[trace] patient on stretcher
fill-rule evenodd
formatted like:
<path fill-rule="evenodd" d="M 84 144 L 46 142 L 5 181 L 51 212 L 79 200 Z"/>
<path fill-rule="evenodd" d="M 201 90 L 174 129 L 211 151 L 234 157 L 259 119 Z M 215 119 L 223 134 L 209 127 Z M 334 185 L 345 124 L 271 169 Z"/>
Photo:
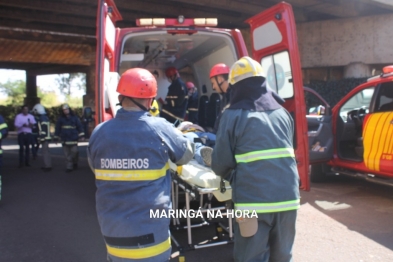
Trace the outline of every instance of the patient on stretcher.
<path fill-rule="evenodd" d="M 177 128 L 182 132 L 185 137 L 195 144 L 195 152 L 194 159 L 200 164 L 209 167 L 211 166 L 211 157 L 213 149 L 216 139 L 216 135 L 210 132 L 206 132 L 203 128 L 198 125 L 194 124 L 191 122 L 185 121 L 180 124 Z"/>
<path fill-rule="evenodd" d="M 195 152 L 194 159 L 187 164 L 180 167 L 170 164 L 172 170 L 177 171 L 179 178 L 191 185 L 210 190 L 217 200 L 221 202 L 230 200 L 232 195 L 232 190 L 228 181 L 223 180 L 212 171 L 210 167 L 211 163 L 211 153 L 212 153 L 216 138 L 215 134 L 206 131 L 201 127 L 190 122 L 182 122 L 177 128 L 188 138 L 195 144 Z M 222 192 L 222 187 L 226 188 Z"/>

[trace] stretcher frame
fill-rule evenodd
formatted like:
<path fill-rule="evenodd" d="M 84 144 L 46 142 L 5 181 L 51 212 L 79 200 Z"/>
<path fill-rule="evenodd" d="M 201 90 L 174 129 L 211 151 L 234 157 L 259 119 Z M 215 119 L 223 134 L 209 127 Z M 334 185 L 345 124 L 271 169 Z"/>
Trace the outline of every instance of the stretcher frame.
<path fill-rule="evenodd" d="M 179 250 L 180 253 L 190 250 L 198 249 L 233 243 L 233 219 L 227 214 L 226 209 L 230 209 L 226 205 L 212 208 L 211 201 L 213 197 L 213 192 L 221 190 L 218 188 L 204 188 L 194 185 L 189 184 L 180 178 L 176 172 L 172 171 L 172 193 L 171 191 L 173 209 L 175 210 L 179 209 L 179 196 L 180 194 L 179 189 L 184 190 L 185 200 L 185 207 L 187 214 L 190 209 L 191 211 L 190 204 L 191 200 L 196 200 L 199 196 L 199 208 L 204 216 L 201 223 L 192 224 L 189 216 L 186 217 L 186 225 L 182 225 L 179 218 L 172 218 L 172 227 L 176 230 L 187 229 L 187 246 L 185 247 L 179 244 L 179 243 L 171 233 L 171 238 L 173 242 Z M 195 228 L 212 225 L 209 221 L 213 218 L 206 218 L 206 214 L 208 210 L 225 210 L 221 214 L 226 216 L 228 220 L 228 226 L 223 225 L 220 221 L 218 225 L 228 234 L 229 238 L 228 240 L 220 240 L 221 236 L 215 236 L 219 239 L 210 243 L 194 244 L 192 240 L 192 229 Z M 208 201 L 204 202 L 204 195 L 207 195 Z M 227 190 L 231 188 L 228 186 Z M 228 201 L 224 202 L 228 204 Z"/>

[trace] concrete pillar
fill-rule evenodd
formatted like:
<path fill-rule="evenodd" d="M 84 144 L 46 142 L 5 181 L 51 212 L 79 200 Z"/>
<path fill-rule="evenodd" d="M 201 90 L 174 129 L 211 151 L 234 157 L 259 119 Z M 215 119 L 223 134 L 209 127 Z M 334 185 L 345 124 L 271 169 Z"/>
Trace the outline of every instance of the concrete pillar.
<path fill-rule="evenodd" d="M 92 109 L 93 113 L 93 121 L 89 122 L 88 125 L 88 134 L 92 134 L 91 133 L 94 128 L 96 124 L 94 115 L 95 111 L 95 66 L 93 63 L 93 65 L 89 67 L 86 73 L 86 95 L 83 96 L 83 105 L 85 109 L 85 107 L 89 107 Z"/>
<path fill-rule="evenodd" d="M 40 99 L 37 95 L 37 88 L 36 79 L 36 75 L 32 74 L 30 74 L 27 70 L 26 72 L 26 96 L 24 100 L 24 104 L 25 104 L 31 109 L 35 104 L 40 103 Z"/>
<path fill-rule="evenodd" d="M 86 95 L 83 96 L 83 106 L 91 107 L 94 111 L 95 107 L 95 65 L 93 65 L 89 67 L 86 73 Z"/>
<path fill-rule="evenodd" d="M 344 67 L 344 78 L 358 78 L 369 77 L 372 75 L 371 68 L 370 66 L 361 62 L 353 62 Z"/>

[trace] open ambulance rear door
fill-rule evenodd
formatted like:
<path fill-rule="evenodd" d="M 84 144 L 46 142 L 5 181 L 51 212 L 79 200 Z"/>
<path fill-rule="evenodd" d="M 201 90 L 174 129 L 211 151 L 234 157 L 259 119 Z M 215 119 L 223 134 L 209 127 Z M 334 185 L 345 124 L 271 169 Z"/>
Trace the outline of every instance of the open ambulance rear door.
<path fill-rule="evenodd" d="M 296 157 L 301 182 L 300 189 L 309 191 L 309 179 L 308 175 L 309 165 L 307 126 L 304 95 L 300 60 L 297 42 L 297 36 L 294 17 L 292 9 L 290 5 L 283 2 L 272 7 L 247 20 L 251 28 L 252 46 L 253 58 L 261 64 L 266 73 L 267 86 L 276 91 L 280 96 L 286 100 L 284 106 L 290 113 L 294 119 L 295 123 L 295 132 L 294 145 Z"/>
<path fill-rule="evenodd" d="M 97 38 L 96 61 L 96 82 L 95 91 L 96 95 L 95 102 L 95 115 L 97 124 L 110 119 L 114 116 L 115 107 L 117 96 L 115 92 L 119 78 L 118 73 L 114 71 L 115 66 L 114 62 L 116 53 L 116 39 L 119 29 L 115 29 L 115 22 L 122 19 L 122 18 L 113 0 L 98 0 L 97 26 L 97 30 L 96 34 Z"/>

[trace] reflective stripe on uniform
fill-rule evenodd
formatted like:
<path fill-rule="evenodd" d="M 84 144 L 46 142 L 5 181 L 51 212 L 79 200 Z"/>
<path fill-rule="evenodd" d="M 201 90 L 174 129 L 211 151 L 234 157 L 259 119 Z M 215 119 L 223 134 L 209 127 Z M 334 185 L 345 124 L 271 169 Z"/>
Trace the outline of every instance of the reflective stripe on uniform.
<path fill-rule="evenodd" d="M 116 181 L 140 181 L 155 180 L 160 178 L 166 175 L 166 173 L 169 168 L 168 162 L 163 168 L 154 170 L 111 170 L 99 169 L 95 169 L 95 175 L 97 180 Z"/>
<path fill-rule="evenodd" d="M 7 124 L 5 123 L 1 124 L 0 125 L 0 130 L 6 128 L 8 128 Z"/>
<path fill-rule="evenodd" d="M 79 142 L 75 141 L 65 141 L 64 144 L 67 145 L 75 145 Z"/>
<path fill-rule="evenodd" d="M 198 111 L 198 108 L 188 108 L 189 111 Z"/>
<path fill-rule="evenodd" d="M 295 157 L 294 150 L 293 148 L 278 148 L 276 149 L 272 149 L 256 151 L 238 155 L 235 155 L 235 156 L 237 163 L 246 163 L 261 160 L 272 159 L 276 158 L 291 157 Z"/>
<path fill-rule="evenodd" d="M 300 206 L 300 200 L 298 199 L 299 200 L 294 200 L 281 202 L 271 203 L 235 203 L 235 209 L 244 211 L 247 210 L 251 213 L 255 210 L 258 213 L 265 213 L 280 212 L 284 211 L 295 210 L 299 208 Z"/>
<path fill-rule="evenodd" d="M 61 127 L 61 128 L 66 129 L 74 129 L 77 127 L 75 126 L 64 125 L 62 126 Z"/>
<path fill-rule="evenodd" d="M 142 248 L 134 249 L 124 248 L 120 248 L 112 247 L 107 245 L 106 244 L 108 253 L 114 256 L 122 258 L 131 259 L 139 259 L 150 258 L 161 254 L 162 253 L 166 252 L 167 250 L 171 248 L 171 241 L 169 237 L 168 239 L 161 243 L 153 246 Z"/>

